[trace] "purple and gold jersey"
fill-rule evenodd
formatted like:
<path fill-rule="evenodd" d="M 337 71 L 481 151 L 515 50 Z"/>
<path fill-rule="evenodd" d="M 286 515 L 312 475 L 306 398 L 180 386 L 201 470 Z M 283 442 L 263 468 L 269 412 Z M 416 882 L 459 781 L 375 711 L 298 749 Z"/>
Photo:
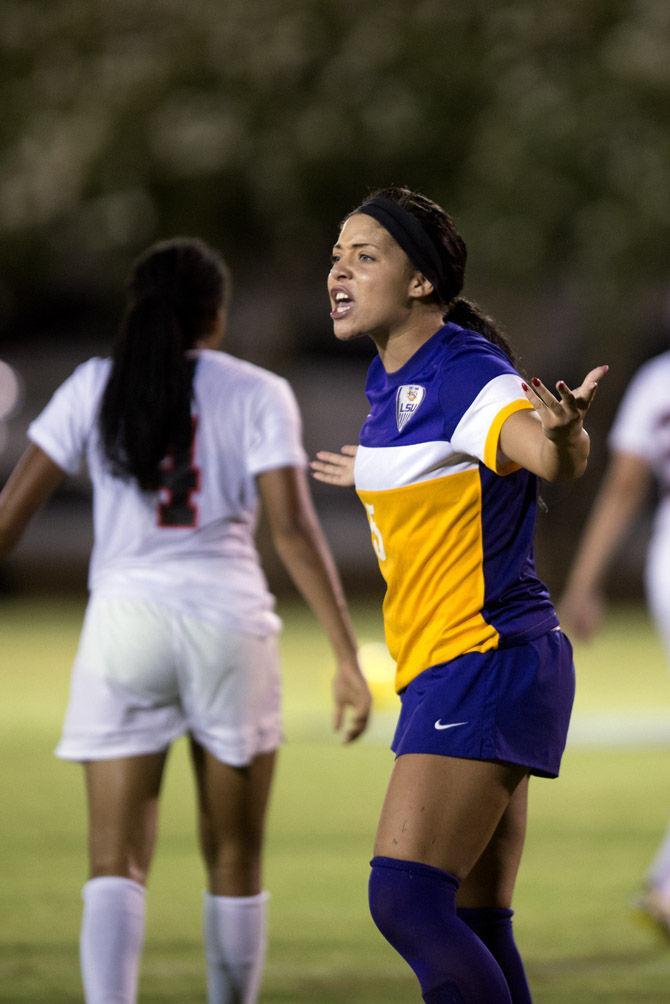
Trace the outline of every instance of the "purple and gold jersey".
<path fill-rule="evenodd" d="M 387 644 L 397 664 L 396 686 L 399 691 L 424 670 L 468 652 L 481 652 L 532 639 L 559 624 L 547 591 L 535 572 L 532 540 L 536 514 L 537 478 L 509 461 L 499 452 L 498 440 L 503 423 L 514 412 L 531 407 L 522 392 L 520 378 L 503 351 L 478 334 L 449 323 L 428 340 L 399 371 L 387 374 L 377 356 L 369 368 L 366 392 L 371 409 L 362 429 L 355 464 L 355 486 L 367 513 L 373 544 L 387 588 L 383 613 Z"/>

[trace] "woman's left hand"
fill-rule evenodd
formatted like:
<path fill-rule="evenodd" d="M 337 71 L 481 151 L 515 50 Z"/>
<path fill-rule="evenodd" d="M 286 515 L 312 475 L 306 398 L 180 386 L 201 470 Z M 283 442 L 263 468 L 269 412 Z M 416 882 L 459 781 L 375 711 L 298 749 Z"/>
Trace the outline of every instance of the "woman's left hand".
<path fill-rule="evenodd" d="M 580 386 L 571 390 L 563 380 L 557 381 L 558 398 L 535 376 L 531 381 L 531 386 L 522 384 L 525 393 L 542 423 L 544 434 L 551 440 L 557 440 L 579 431 L 594 398 L 600 379 L 605 376 L 609 369 L 608 365 L 601 365 L 591 370 L 586 376 Z"/>
<path fill-rule="evenodd" d="M 522 388 L 533 410 L 523 409 L 512 413 L 504 422 L 500 431 L 499 444 L 501 469 L 504 470 L 505 461 L 511 461 L 549 482 L 568 480 L 581 476 L 586 468 L 590 447 L 589 438 L 584 428 L 584 419 L 592 403 L 600 380 L 608 371 L 608 365 L 593 368 L 580 385 L 572 391 L 563 380 L 557 382 L 558 399 L 536 376 L 530 382 L 532 386 L 522 382 Z"/>

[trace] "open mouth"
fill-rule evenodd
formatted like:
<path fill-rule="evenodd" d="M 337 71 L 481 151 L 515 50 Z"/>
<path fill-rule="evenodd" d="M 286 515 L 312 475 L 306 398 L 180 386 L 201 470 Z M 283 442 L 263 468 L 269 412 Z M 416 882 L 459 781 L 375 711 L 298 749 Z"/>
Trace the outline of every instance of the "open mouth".
<path fill-rule="evenodd" d="M 331 291 L 331 300 L 334 305 L 330 313 L 331 318 L 334 320 L 340 319 L 348 314 L 354 305 L 354 300 L 346 290 L 340 288 L 336 288 Z"/>

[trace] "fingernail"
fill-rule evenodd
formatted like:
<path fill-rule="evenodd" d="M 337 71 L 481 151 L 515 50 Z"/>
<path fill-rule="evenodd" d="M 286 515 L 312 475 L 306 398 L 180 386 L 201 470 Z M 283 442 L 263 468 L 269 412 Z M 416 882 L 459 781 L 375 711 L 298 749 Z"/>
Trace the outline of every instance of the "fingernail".
<path fill-rule="evenodd" d="M 563 380 L 559 380 L 557 385 L 559 389 L 564 390 L 562 389 L 566 389 L 567 385 L 566 384 Z"/>
<path fill-rule="evenodd" d="M 526 391 L 530 390 L 529 389 L 526 383 L 522 381 L 521 385 L 523 390 Z"/>
<path fill-rule="evenodd" d="M 541 382 L 539 378 L 537 377 L 533 377 L 531 382 L 535 387 L 540 386 Z"/>

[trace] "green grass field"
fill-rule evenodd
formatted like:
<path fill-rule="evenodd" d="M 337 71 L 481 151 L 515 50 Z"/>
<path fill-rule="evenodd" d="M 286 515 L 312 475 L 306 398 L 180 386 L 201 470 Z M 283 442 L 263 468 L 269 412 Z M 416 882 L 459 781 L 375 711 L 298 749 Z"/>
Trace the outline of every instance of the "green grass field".
<path fill-rule="evenodd" d="M 661 648 L 642 613 L 620 608 L 611 615 L 606 633 L 593 646 L 576 650 L 579 685 L 574 729 L 560 781 L 533 781 L 529 835 L 515 902 L 517 933 L 537 1004 L 670 1001 L 670 943 L 637 922 L 628 904 L 670 816 L 670 682 Z M 262 1001 L 266 1004 L 385 1004 L 420 1000 L 412 977 L 371 925 L 366 906 L 367 865 L 376 818 L 393 758 L 387 748 L 394 716 L 384 700 L 368 737 L 345 749 L 329 734 L 329 652 L 308 615 L 288 606 L 284 642 L 287 743 L 282 752 L 269 823 L 265 883 L 272 893 L 269 957 Z M 77 639 L 82 603 L 7 600 L 0 606 L 2 683 L 0 753 L 3 770 L 0 1002 L 80 1001 L 77 953 L 80 887 L 85 879 L 84 800 L 79 768 L 52 757 L 66 698 L 69 667 Z M 163 800 L 159 845 L 150 885 L 148 927 L 140 996 L 142 1003 L 204 1001 L 200 932 L 202 873 L 196 850 L 193 795 L 184 742 L 173 748 Z M 356 620 L 361 640 L 380 641 L 379 611 L 359 607 Z"/>

